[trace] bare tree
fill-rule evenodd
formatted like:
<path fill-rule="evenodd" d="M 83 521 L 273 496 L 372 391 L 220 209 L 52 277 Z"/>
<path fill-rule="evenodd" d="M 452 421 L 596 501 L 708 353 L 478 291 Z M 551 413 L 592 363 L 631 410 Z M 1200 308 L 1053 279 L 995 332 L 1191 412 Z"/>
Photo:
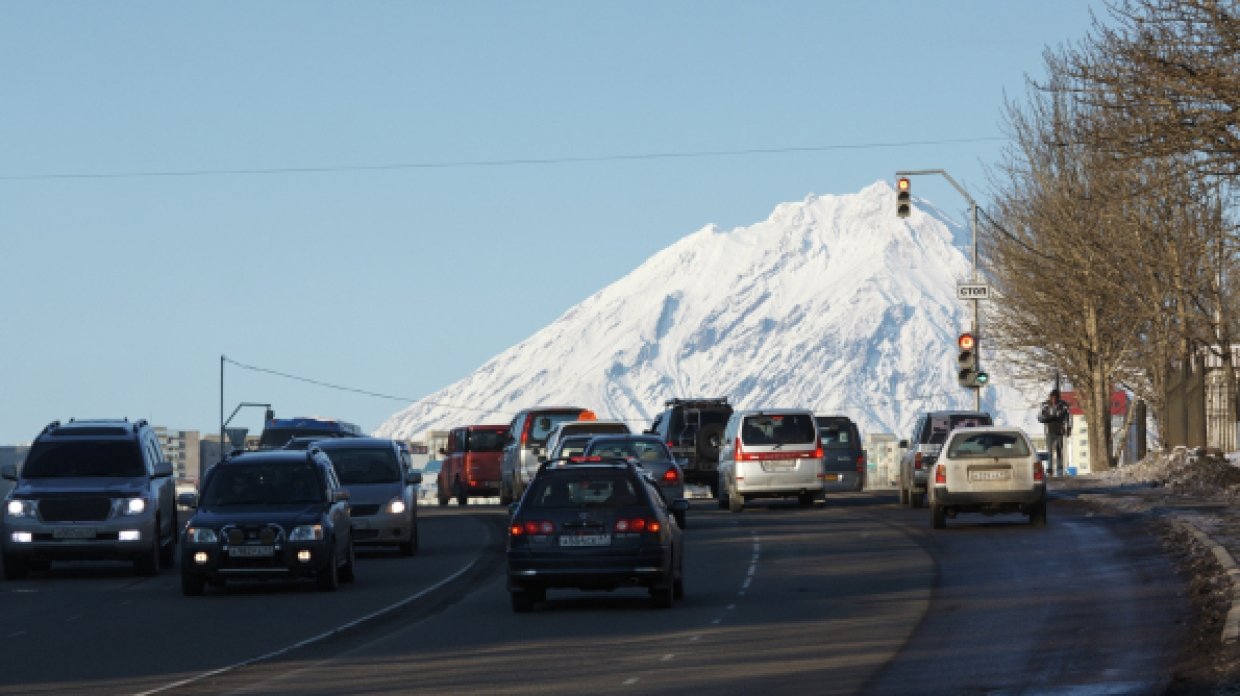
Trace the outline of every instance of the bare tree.
<path fill-rule="evenodd" d="M 1199 174 L 1233 177 L 1240 173 L 1240 5 L 1234 0 L 1120 0 L 1107 6 L 1111 25 L 1095 17 L 1090 37 L 1076 50 L 1067 54 L 1055 70 L 1072 77 L 1081 100 L 1094 108 L 1111 112 L 1113 116 L 1095 122 L 1087 137 L 1094 146 L 1127 159 L 1141 160 L 1152 157 L 1189 157 Z"/>

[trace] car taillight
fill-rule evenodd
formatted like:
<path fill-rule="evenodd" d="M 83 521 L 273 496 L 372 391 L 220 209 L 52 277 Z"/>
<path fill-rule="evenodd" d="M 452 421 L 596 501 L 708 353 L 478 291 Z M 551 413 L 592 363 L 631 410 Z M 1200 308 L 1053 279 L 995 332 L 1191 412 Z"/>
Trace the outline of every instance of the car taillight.
<path fill-rule="evenodd" d="M 823 458 L 824 454 L 824 449 L 820 444 L 816 449 L 814 454 L 814 458 L 818 458 L 819 459 Z"/>
<path fill-rule="evenodd" d="M 510 536 L 527 536 L 550 535 L 555 533 L 555 527 L 552 522 L 544 520 L 528 520 L 524 521 L 514 521 L 510 526 Z"/>
<path fill-rule="evenodd" d="M 527 444 L 532 423 L 532 417 L 527 417 L 523 425 L 520 437 L 520 445 L 523 449 Z"/>
<path fill-rule="evenodd" d="M 617 520 L 614 524 L 614 531 L 618 533 L 639 533 L 643 532 L 656 533 L 661 529 L 661 523 L 655 519 L 637 518 L 623 518 Z"/>
<path fill-rule="evenodd" d="M 914 468 L 919 470 L 923 468 L 923 456 L 921 452 L 917 452 L 914 457 Z"/>
<path fill-rule="evenodd" d="M 666 444 L 669 449 L 674 448 L 676 445 L 675 441 L 669 440 Z"/>
<path fill-rule="evenodd" d="M 662 481 L 664 485 L 674 485 L 679 482 L 679 474 L 675 468 L 670 468 L 662 475 Z"/>
<path fill-rule="evenodd" d="M 1035 461 L 1034 464 L 1033 477 L 1034 481 L 1045 481 L 1045 472 L 1041 461 Z"/>
<path fill-rule="evenodd" d="M 744 452 L 740 436 L 738 435 L 735 440 L 734 451 L 736 461 L 743 461 L 756 459 L 756 456 L 752 454 L 748 454 Z"/>
<path fill-rule="evenodd" d="M 856 462 L 856 469 L 858 474 L 864 473 L 866 466 L 866 459 L 865 455 L 859 455 Z"/>
<path fill-rule="evenodd" d="M 935 468 L 935 484 L 946 484 L 946 469 L 944 464 L 938 464 Z"/>

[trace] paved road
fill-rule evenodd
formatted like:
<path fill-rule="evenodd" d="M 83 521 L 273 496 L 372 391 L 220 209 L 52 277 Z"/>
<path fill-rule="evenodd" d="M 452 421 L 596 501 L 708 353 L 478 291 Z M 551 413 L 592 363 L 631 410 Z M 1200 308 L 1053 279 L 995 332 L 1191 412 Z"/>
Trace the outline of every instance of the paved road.
<path fill-rule="evenodd" d="M 0 617 L 0 655 L 17 655 L 18 670 L 4 677 L 4 693 L 67 692 L 136 693 L 191 679 L 169 693 L 366 694 L 431 693 L 582 694 L 812 693 L 827 694 L 986 693 L 1162 693 L 1169 678 L 1186 608 L 1175 576 L 1154 543 L 1117 519 L 1052 507 L 1050 527 L 1035 530 L 1016 517 L 963 519 L 932 534 L 927 512 L 899 507 L 891 494 L 847 494 L 818 510 L 773 503 L 730 515 L 706 501 L 694 503 L 687 536 L 686 599 L 669 610 L 652 610 L 644 593 L 633 591 L 597 594 L 557 591 L 534 614 L 516 615 L 510 610 L 491 533 L 502 527 L 502 510 L 488 506 L 425 510 L 424 552 L 415 559 L 363 558 L 357 584 L 336 594 L 263 588 L 193 599 L 179 597 L 174 573 L 145 581 L 88 568 L 0 586 L 0 600 L 8 607 L 33 597 L 33 604 Z M 204 673 L 286 647 L 431 586 L 475 559 L 481 559 L 460 583 L 413 601 L 392 616 L 263 661 L 204 678 Z M 151 666 L 142 666 L 120 640 L 130 632 L 150 634 L 140 639 Z M 48 651 L 63 658 L 55 671 L 47 669 Z"/>

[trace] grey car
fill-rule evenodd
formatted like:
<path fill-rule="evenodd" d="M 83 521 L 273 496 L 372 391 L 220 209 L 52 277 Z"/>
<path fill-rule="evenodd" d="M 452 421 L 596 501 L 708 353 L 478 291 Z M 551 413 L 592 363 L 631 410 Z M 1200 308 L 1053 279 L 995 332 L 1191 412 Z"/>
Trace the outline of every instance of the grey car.
<path fill-rule="evenodd" d="M 402 556 L 413 556 L 418 550 L 417 486 L 422 480 L 422 474 L 408 468 L 397 443 L 391 439 L 371 438 L 332 438 L 314 444 L 330 458 L 342 486 L 349 493 L 350 513 L 354 545 L 381 545 L 398 546 Z"/>
<path fill-rule="evenodd" d="M 993 421 L 989 413 L 976 411 L 931 411 L 920 415 L 914 427 L 912 437 L 908 440 L 901 440 L 899 444 L 904 451 L 900 461 L 899 482 L 900 503 L 915 508 L 921 508 L 926 501 L 928 473 L 937 459 L 942 446 L 951 431 L 959 427 L 992 426 Z"/>
<path fill-rule="evenodd" d="M 582 454 L 585 458 L 599 457 L 605 460 L 622 460 L 636 464 L 654 483 L 669 509 L 675 500 L 684 499 L 685 491 L 684 472 L 668 448 L 657 435 L 620 435 L 616 436 L 594 436 L 587 444 Z M 674 512 L 674 516 L 681 529 L 686 526 L 686 516 L 684 511 Z"/>

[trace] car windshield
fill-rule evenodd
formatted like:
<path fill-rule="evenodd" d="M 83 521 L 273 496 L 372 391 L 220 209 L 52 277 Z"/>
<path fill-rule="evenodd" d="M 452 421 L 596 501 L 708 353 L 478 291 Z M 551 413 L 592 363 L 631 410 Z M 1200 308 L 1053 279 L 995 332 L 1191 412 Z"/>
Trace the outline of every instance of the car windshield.
<path fill-rule="evenodd" d="M 389 448 L 333 448 L 324 450 L 332 462 L 341 483 L 345 485 L 391 483 L 401 481 L 398 459 Z"/>
<path fill-rule="evenodd" d="M 507 437 L 506 431 L 494 430 L 477 430 L 468 432 L 466 450 L 476 452 L 497 452 L 502 451 Z"/>
<path fill-rule="evenodd" d="M 528 432 L 527 445 L 534 446 L 544 446 L 551 431 L 557 425 L 564 422 L 576 421 L 582 413 L 579 409 L 570 411 L 541 413 L 532 417 Z"/>
<path fill-rule="evenodd" d="M 522 502 L 522 507 L 532 509 L 578 507 L 582 506 L 599 507 L 623 507 L 635 505 L 641 502 L 631 479 L 615 471 L 603 472 L 596 471 L 570 472 L 565 471 L 537 478 Z"/>
<path fill-rule="evenodd" d="M 817 431 L 812 415 L 804 414 L 760 414 L 745 417 L 742 429 L 742 437 L 745 444 L 752 445 L 778 445 L 811 444 L 815 442 Z"/>
<path fill-rule="evenodd" d="M 136 441 L 128 440 L 119 441 L 87 441 L 39 442 L 33 447 L 23 467 L 22 474 L 24 478 L 80 477 L 127 477 L 142 476 L 146 474 L 144 463 Z"/>
<path fill-rule="evenodd" d="M 1028 457 L 1030 453 L 1026 439 L 1016 432 L 996 432 L 988 431 L 979 433 L 957 433 L 952 439 L 948 447 L 948 458 Z"/>
<path fill-rule="evenodd" d="M 324 494 L 316 466 L 308 462 L 285 463 L 223 464 L 213 468 L 205 483 L 202 498 L 204 507 L 224 507 L 242 505 L 278 505 L 323 502 Z"/>
<path fill-rule="evenodd" d="M 588 456 L 600 456 L 606 458 L 619 458 L 638 461 L 671 461 L 673 458 L 670 452 L 662 442 L 652 439 L 631 440 L 619 439 L 593 439 L 583 453 Z"/>
<path fill-rule="evenodd" d="M 946 442 L 947 436 L 955 428 L 989 426 L 993 424 L 989 416 L 984 414 L 955 414 L 948 416 L 936 416 L 932 418 L 930 425 L 930 436 L 927 444 L 942 444 Z"/>
<path fill-rule="evenodd" d="M 820 423 L 819 433 L 822 444 L 825 449 L 831 449 L 846 450 L 851 449 L 857 446 L 853 439 L 851 431 L 845 423 Z"/>
<path fill-rule="evenodd" d="M 586 446 L 590 441 L 592 436 L 579 436 L 567 437 L 560 441 L 557 457 L 569 457 L 581 455 L 585 450 Z"/>
<path fill-rule="evenodd" d="M 259 448 L 279 448 L 283 447 L 296 437 L 328 438 L 341 436 L 340 428 L 322 428 L 306 427 L 286 428 L 277 427 L 264 429 L 260 436 Z"/>

